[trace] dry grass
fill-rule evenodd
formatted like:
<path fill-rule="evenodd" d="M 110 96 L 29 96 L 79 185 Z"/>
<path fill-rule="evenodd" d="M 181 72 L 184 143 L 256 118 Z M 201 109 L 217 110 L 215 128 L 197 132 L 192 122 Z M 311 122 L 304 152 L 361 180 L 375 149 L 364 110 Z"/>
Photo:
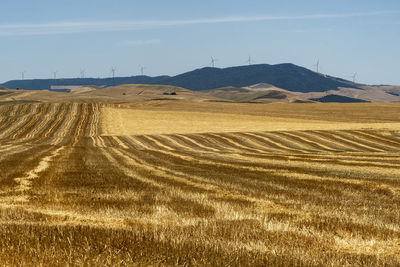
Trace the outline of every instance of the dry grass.
<path fill-rule="evenodd" d="M 225 132 L 262 131 L 277 131 L 332 130 L 369 129 L 377 129 L 400 130 L 400 123 L 387 122 L 383 123 L 377 123 L 337 122 L 318 120 L 296 119 L 266 116 L 222 113 L 200 112 L 176 111 L 161 111 L 134 109 L 107 108 L 103 108 L 103 135 L 132 135 L 155 134 L 190 133 Z"/>
<path fill-rule="evenodd" d="M 380 116 L 366 111 L 362 105 L 317 105 L 313 108 L 301 105 L 291 120 L 281 119 L 292 114 L 288 107 L 275 105 L 274 113 L 269 105 L 240 105 L 241 111 L 236 104 L 193 103 L 194 114 L 188 111 L 189 103 L 181 103 L 160 115 L 160 110 L 170 108 L 171 103 L 152 102 L 120 105 L 126 107 L 136 105 L 142 110 L 117 110 L 117 105 L 68 103 L 4 105 L 0 107 L 0 265 L 45 265 L 49 266 L 78 265 L 228 265 L 257 266 L 274 265 L 319 266 L 400 266 L 400 133 L 397 129 L 399 119 L 394 115 L 399 105 L 369 105 L 388 112 Z M 368 122 L 368 128 L 350 115 L 345 118 L 337 110 L 346 113 L 365 111 L 360 120 Z M 286 128 L 275 127 L 286 122 Z M 271 128 L 262 128 L 267 122 Z M 106 130 L 101 134 L 101 124 Z M 188 124 L 196 118 L 196 124 Z"/>

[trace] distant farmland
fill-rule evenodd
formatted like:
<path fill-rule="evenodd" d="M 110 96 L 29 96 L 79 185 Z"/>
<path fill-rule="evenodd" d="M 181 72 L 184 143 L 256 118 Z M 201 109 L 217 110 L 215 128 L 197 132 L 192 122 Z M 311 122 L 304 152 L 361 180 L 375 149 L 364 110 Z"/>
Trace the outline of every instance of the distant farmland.
<path fill-rule="evenodd" d="M 269 105 L 149 101 L 125 104 L 99 103 L 29 103 L 0 105 L 0 265 L 7 265 L 126 265 L 239 265 L 248 266 L 283 265 L 331 265 L 400 266 L 400 129 L 400 104 L 293 104 Z"/>

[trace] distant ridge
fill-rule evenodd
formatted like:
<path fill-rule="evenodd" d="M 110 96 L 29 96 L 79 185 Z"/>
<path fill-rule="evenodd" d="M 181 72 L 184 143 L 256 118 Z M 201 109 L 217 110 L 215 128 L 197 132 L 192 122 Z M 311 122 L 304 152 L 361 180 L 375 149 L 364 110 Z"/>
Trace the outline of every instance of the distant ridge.
<path fill-rule="evenodd" d="M 325 96 L 320 98 L 310 99 L 311 100 L 323 103 L 366 103 L 371 102 L 365 100 L 348 97 L 339 95 L 330 94 L 330 95 Z"/>
<path fill-rule="evenodd" d="M 222 69 L 209 67 L 196 70 L 172 77 L 165 81 L 166 84 L 178 86 L 197 91 L 214 89 L 228 86 L 239 87 L 243 87 L 263 83 L 267 83 L 286 90 L 296 92 L 324 92 L 330 90 L 334 90 L 340 87 L 349 87 L 358 88 L 358 85 L 341 79 L 323 75 L 299 66 L 288 63 L 283 64 L 273 65 L 264 64 L 226 68 Z"/>
<path fill-rule="evenodd" d="M 151 77 L 147 76 L 133 76 L 131 77 L 125 77 L 105 78 L 79 78 L 53 79 L 38 79 L 12 80 L 0 85 L 10 89 L 14 89 L 18 88 L 28 90 L 49 90 L 53 86 L 83 86 L 87 85 L 100 86 L 111 86 L 125 84 L 155 84 L 162 80 L 163 80 L 170 76 Z"/>
<path fill-rule="evenodd" d="M 218 88 L 231 86 L 236 87 L 243 87 L 263 83 L 269 84 L 293 92 L 323 92 L 331 90 L 335 90 L 341 87 L 359 88 L 359 85 L 342 79 L 324 75 L 290 63 L 272 65 L 262 64 L 224 68 L 215 68 L 207 67 L 198 69 L 175 76 L 160 76 L 156 77 L 142 76 L 122 77 L 98 79 L 93 78 L 61 79 L 56 80 L 52 79 L 16 80 L 7 82 L 1 85 L 11 89 L 19 88 L 30 90 L 36 90 L 49 89 L 53 85 L 85 85 L 108 86 L 127 84 L 162 84 L 182 87 L 191 90 L 196 91 L 209 90 Z"/>

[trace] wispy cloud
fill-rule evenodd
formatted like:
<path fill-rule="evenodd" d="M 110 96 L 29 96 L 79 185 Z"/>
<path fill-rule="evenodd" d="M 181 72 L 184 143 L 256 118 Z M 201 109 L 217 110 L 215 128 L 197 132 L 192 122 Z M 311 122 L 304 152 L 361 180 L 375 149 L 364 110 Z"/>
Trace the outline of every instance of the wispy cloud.
<path fill-rule="evenodd" d="M 288 32 L 298 33 L 302 34 L 303 33 L 309 33 L 326 32 L 330 32 L 334 30 L 331 28 L 317 28 L 315 29 L 295 29 Z"/>
<path fill-rule="evenodd" d="M 131 40 L 123 41 L 117 44 L 120 46 L 139 46 L 152 45 L 156 45 L 161 43 L 161 40 L 157 39 L 153 39 L 149 40 Z"/>
<path fill-rule="evenodd" d="M 394 10 L 390 11 L 363 12 L 357 13 L 331 14 L 296 15 L 292 16 L 243 16 L 221 17 L 200 19 L 184 20 L 143 20 L 121 21 L 96 21 L 90 22 L 86 21 L 64 22 L 54 22 L 37 24 L 33 23 L 25 24 L 0 24 L 0 36 L 33 35 L 43 35 L 64 34 L 90 32 L 103 32 L 116 31 L 135 30 L 157 28 L 186 25 L 207 24 L 250 22 L 272 21 L 289 20 L 307 20 L 330 19 L 361 17 L 375 16 L 395 14 L 400 14 L 400 10 Z"/>

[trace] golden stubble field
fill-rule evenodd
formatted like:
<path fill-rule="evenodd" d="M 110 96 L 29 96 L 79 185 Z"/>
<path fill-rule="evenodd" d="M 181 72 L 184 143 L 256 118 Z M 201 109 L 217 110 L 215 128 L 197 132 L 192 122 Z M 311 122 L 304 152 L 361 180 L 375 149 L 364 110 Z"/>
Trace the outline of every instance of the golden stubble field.
<path fill-rule="evenodd" d="M 267 265 L 400 266 L 400 104 L 246 104 L 173 101 L 149 101 L 120 104 L 102 103 L 29 103 L 0 105 L 0 265 L 36 265 L 57 266 L 106 265 L 113 266 L 138 265 L 263 266 Z"/>

